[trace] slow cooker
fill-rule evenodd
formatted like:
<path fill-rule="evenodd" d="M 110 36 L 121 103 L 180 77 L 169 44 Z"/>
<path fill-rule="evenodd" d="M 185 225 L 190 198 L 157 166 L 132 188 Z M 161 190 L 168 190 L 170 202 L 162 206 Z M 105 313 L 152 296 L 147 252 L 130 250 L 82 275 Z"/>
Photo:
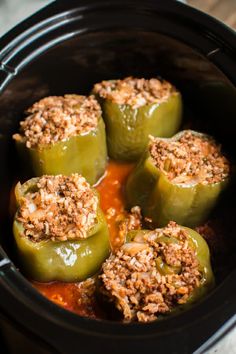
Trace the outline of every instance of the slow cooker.
<path fill-rule="evenodd" d="M 231 160 L 235 161 L 236 111 L 236 36 L 234 32 L 215 19 L 192 8 L 172 0 L 72 0 L 54 2 L 14 28 L 0 40 L 0 187 L 1 191 L 0 206 L 0 235 L 1 239 L 0 258 L 0 317 L 2 339 L 10 353 L 77 353 L 85 354 L 108 353 L 142 353 L 152 351 L 160 353 L 200 353 L 210 347 L 236 324 L 236 264 L 235 259 L 236 241 L 236 223 L 235 184 L 233 180 L 217 211 L 224 221 L 224 235 L 227 245 L 227 251 L 220 253 L 217 262 L 215 289 L 199 303 L 186 311 L 163 320 L 145 324 L 127 324 L 82 318 L 50 302 L 36 291 L 19 271 L 12 243 L 12 236 L 8 210 L 10 189 L 20 170 L 11 137 L 15 130 L 25 108 L 44 96 L 76 92 L 87 94 L 93 83 L 103 80 L 131 75 L 149 77 L 157 73 L 175 84 L 183 94 L 185 111 L 183 115 L 191 119 L 195 128 L 209 132 L 222 142 Z"/>

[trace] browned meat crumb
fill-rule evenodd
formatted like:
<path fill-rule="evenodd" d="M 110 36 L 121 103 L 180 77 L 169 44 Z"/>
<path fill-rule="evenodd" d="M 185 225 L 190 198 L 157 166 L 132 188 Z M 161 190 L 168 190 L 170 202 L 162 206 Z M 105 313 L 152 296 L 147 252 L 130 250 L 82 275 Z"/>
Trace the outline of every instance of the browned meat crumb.
<path fill-rule="evenodd" d="M 218 257 L 218 256 L 222 255 L 223 258 L 228 257 L 227 254 L 230 250 L 229 249 L 229 244 L 226 242 L 225 237 L 225 225 L 222 224 L 218 218 L 210 220 L 209 221 L 202 225 L 195 228 L 196 231 L 205 239 L 208 244 L 211 251 L 211 255 L 214 261 L 214 257 Z"/>
<path fill-rule="evenodd" d="M 222 155 L 220 147 L 210 138 L 201 134 L 194 134 L 192 131 L 186 130 L 178 140 L 170 140 L 150 137 L 151 141 L 149 145 L 150 154 L 154 163 L 160 170 L 166 174 L 169 180 L 176 184 L 196 184 L 198 183 L 207 184 L 220 182 L 228 177 L 229 173 L 229 163 L 226 158 Z"/>
<path fill-rule="evenodd" d="M 102 268 L 102 273 L 100 277 L 102 284 L 100 291 L 108 301 L 114 302 L 116 307 L 122 312 L 125 321 L 138 321 L 147 322 L 155 320 L 161 314 L 169 312 L 175 305 L 186 303 L 195 288 L 199 287 L 202 275 L 199 270 L 199 265 L 195 250 L 189 246 L 187 233 L 174 222 L 170 222 L 165 228 L 146 232 L 144 235 L 141 230 L 132 242 L 125 244 L 107 259 Z M 158 260 L 165 262 L 165 266 L 170 267 L 168 273 L 161 273 L 157 265 Z M 175 239 L 175 242 L 164 242 L 163 236 L 166 238 Z"/>
<path fill-rule="evenodd" d="M 119 104 L 124 104 L 129 105 L 134 109 L 148 104 L 155 103 L 161 103 L 167 101 L 169 97 L 177 92 L 173 85 L 166 81 L 161 81 L 155 78 L 149 79 L 129 77 L 122 80 L 117 80 L 103 81 L 94 85 L 94 93 L 98 94 L 100 97 L 111 100 L 113 102 Z"/>
<path fill-rule="evenodd" d="M 210 226 L 210 222 L 208 222 L 195 228 L 196 232 L 198 232 L 207 242 L 210 248 L 215 251 L 218 247 L 220 249 L 222 245 L 220 245 L 219 234 L 220 233 L 216 233 L 212 226 Z"/>
<path fill-rule="evenodd" d="M 86 308 L 90 306 L 91 308 L 94 304 L 94 296 L 96 288 L 95 281 L 95 279 L 93 278 L 89 278 L 84 281 L 83 281 L 78 284 L 78 288 L 80 289 L 80 293 L 81 295 L 78 300 L 78 304 L 86 307 Z"/>
<path fill-rule="evenodd" d="M 101 115 L 101 107 L 93 96 L 87 96 L 75 95 L 56 96 L 52 96 L 44 98 L 37 102 L 27 110 L 28 117 L 24 121 L 20 122 L 20 134 L 14 134 L 12 139 L 25 142 L 28 148 L 34 148 L 40 146 L 53 144 L 59 141 L 64 141 L 73 136 L 89 132 L 97 127 L 98 120 Z"/>
<path fill-rule="evenodd" d="M 112 218 L 115 220 L 115 230 L 114 234 L 116 234 L 116 238 L 115 236 L 112 241 L 112 246 L 114 250 L 120 247 L 124 244 L 126 237 L 127 233 L 132 230 L 136 230 L 141 228 L 142 224 L 142 220 L 141 209 L 139 206 L 135 206 L 129 211 L 131 212 L 128 212 L 124 210 L 117 214 L 116 215 L 116 210 L 113 208 L 109 208 L 106 212 L 106 216 L 108 220 Z"/>
<path fill-rule="evenodd" d="M 119 222 L 119 239 L 121 244 L 123 244 L 125 241 L 126 236 L 129 231 L 141 229 L 142 223 L 141 225 L 142 220 L 141 209 L 139 206 L 135 206 L 131 208 L 130 213 L 126 213 L 128 214 Z"/>
<path fill-rule="evenodd" d="M 87 237 L 88 232 L 94 225 L 97 219 L 98 197 L 82 175 L 76 174 L 70 176 L 65 176 L 61 175 L 53 176 L 43 176 L 38 179 L 37 188 L 39 189 L 35 192 L 29 192 L 22 199 L 18 214 L 17 220 L 23 224 L 24 230 L 24 235 L 28 237 L 33 241 L 40 241 L 46 239 L 50 239 L 53 241 L 63 241 L 73 239 L 82 239 Z"/>

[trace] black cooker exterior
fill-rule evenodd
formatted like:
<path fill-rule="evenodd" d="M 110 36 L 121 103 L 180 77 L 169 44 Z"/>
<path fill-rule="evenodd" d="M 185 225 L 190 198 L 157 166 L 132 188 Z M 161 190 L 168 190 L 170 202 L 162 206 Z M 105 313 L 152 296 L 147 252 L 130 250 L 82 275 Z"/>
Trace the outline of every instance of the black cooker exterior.
<path fill-rule="evenodd" d="M 19 272 L 4 250 L 0 247 L 0 320 L 3 338 L 12 353 L 77 353 L 86 354 L 109 353 L 134 353 L 139 354 L 150 351 L 161 353 L 199 353 L 211 346 L 236 324 L 236 270 L 232 270 L 226 279 L 203 301 L 188 311 L 158 322 L 146 324 L 126 324 L 82 318 L 59 307 L 43 298 Z M 47 50 L 75 37 L 83 36 L 85 33 L 108 32 L 114 29 L 131 30 L 142 30 L 161 33 L 177 40 L 193 48 L 219 68 L 232 83 L 236 86 L 236 36 L 234 32 L 216 20 L 196 10 L 172 0 L 99 0 L 67 0 L 54 2 L 7 33 L 0 41 L 0 95 L 12 83 L 23 70 Z M 6 141 L 2 140 L 1 145 L 0 166 L 5 166 Z M 1 185 L 7 183 L 4 169 L 0 170 Z M 2 216 L 6 211 L 6 200 L 3 195 L 1 202 Z M 0 128 L 4 134 L 5 124 L 0 120 Z M 231 128 L 233 136 L 236 132 L 235 121 Z"/>

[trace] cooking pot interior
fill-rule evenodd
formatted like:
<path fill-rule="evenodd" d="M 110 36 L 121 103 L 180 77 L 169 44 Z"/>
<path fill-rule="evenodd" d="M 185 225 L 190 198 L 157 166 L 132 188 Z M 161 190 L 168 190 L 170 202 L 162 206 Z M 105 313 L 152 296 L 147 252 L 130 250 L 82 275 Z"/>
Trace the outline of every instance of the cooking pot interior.
<path fill-rule="evenodd" d="M 234 140 L 236 135 L 236 93 L 235 89 L 228 79 L 210 61 L 196 51 L 172 38 L 152 32 L 136 31 L 114 31 L 108 33 L 103 32 L 89 33 L 74 37 L 46 51 L 24 67 L 10 82 L 0 96 L 0 127 L 1 133 L 0 180 L 1 192 L 0 205 L 1 217 L 0 232 L 1 242 L 9 257 L 17 264 L 11 230 L 11 214 L 12 210 L 10 199 L 12 186 L 17 181 L 26 178 L 23 173 L 24 167 L 19 164 L 13 141 L 10 136 L 17 131 L 19 122 L 25 109 L 34 102 L 43 97 L 50 95 L 59 95 L 70 93 L 88 94 L 94 83 L 105 79 L 122 78 L 126 76 L 149 77 L 160 76 L 175 84 L 182 94 L 184 102 L 184 118 L 182 128 L 189 128 L 208 133 L 216 138 L 222 145 L 224 151 L 232 161 L 232 176 L 235 156 Z M 210 222 L 213 232 L 209 240 L 212 250 L 212 256 L 213 266 L 218 284 L 222 282 L 235 266 L 232 255 L 235 251 L 236 206 L 232 197 L 235 190 L 235 182 L 233 177 L 232 181 L 210 218 Z"/>

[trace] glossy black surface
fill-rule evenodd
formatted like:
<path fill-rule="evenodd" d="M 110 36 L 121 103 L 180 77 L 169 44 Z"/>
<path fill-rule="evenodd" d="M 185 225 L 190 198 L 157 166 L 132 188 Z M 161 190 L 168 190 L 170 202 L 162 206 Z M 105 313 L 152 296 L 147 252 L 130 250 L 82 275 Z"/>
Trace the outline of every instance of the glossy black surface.
<path fill-rule="evenodd" d="M 133 75 L 149 77 L 160 75 L 174 83 L 182 92 L 185 105 L 184 126 L 210 133 L 221 142 L 231 161 L 235 161 L 236 111 L 235 72 L 236 53 L 235 34 L 222 25 L 197 11 L 172 1 L 91 1 L 61 1 L 54 3 L 14 29 L 0 41 L 0 84 L 1 88 L 0 101 L 0 186 L 1 190 L 0 207 L 0 236 L 2 245 L 12 261 L 16 261 L 12 246 L 8 207 L 11 184 L 22 174 L 10 135 L 16 130 L 24 109 L 42 96 L 69 93 L 88 93 L 96 81 Z M 214 266 L 217 277 L 217 287 L 207 298 L 187 312 L 156 323 L 124 325 L 117 323 L 85 319 L 61 309 L 38 294 L 14 267 L 5 254 L 0 254 L 0 271 L 2 276 L 0 280 L 0 313 L 14 326 L 34 341 L 39 340 L 37 347 L 46 345 L 48 352 L 73 353 L 140 353 L 158 348 L 158 353 L 189 353 L 195 350 L 235 314 L 236 275 L 234 254 L 235 250 L 236 207 L 232 196 L 236 194 L 234 180 L 212 217 L 227 240 L 225 248 L 214 257 Z M 25 343 L 25 354 L 30 351 Z"/>

